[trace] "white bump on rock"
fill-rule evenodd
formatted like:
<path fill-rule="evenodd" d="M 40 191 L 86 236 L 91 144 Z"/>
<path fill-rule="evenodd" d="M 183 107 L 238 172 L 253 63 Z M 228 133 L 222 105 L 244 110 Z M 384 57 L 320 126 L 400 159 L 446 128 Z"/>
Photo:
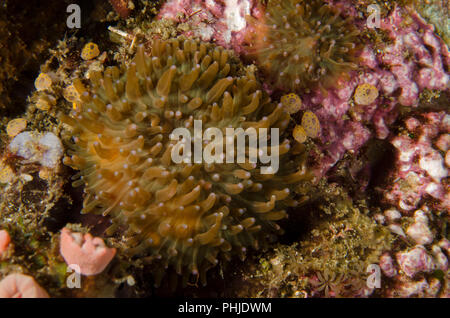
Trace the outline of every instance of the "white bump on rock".
<path fill-rule="evenodd" d="M 32 162 L 38 162 L 43 166 L 49 168 L 56 168 L 63 154 L 63 147 L 61 141 L 57 136 L 50 132 L 43 133 L 26 131 L 19 134 L 13 139 L 9 145 L 9 150 L 16 155 Z"/>

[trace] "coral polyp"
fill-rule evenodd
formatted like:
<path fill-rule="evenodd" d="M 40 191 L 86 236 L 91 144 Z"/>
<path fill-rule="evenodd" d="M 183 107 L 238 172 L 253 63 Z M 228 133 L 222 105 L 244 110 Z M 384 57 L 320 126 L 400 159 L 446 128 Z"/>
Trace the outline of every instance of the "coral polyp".
<path fill-rule="evenodd" d="M 333 86 L 340 77 L 346 75 L 349 70 L 356 68 L 356 57 L 360 47 L 358 35 L 359 31 L 353 23 L 352 18 L 344 18 L 338 8 L 320 0 L 305 1 L 297 0 L 272 0 L 268 2 L 265 14 L 260 19 L 249 18 L 249 22 L 253 27 L 253 31 L 249 37 L 249 46 L 251 54 L 269 77 L 273 78 L 274 86 L 284 90 L 296 91 L 318 85 L 325 88 Z"/>
<path fill-rule="evenodd" d="M 307 198 L 294 198 L 292 189 L 298 184 L 311 178 L 301 151 L 292 154 L 287 134 L 283 134 L 289 122 L 289 115 L 282 106 L 273 104 L 263 92 L 253 74 L 247 73 L 229 51 L 212 44 L 180 39 L 163 41 L 154 40 L 148 56 L 143 46 L 139 47 L 133 61 L 127 66 L 107 68 L 104 73 L 92 73 L 89 86 L 76 79 L 73 84 L 81 98 L 81 107 L 62 117 L 63 122 L 71 126 L 70 135 L 72 142 L 65 163 L 80 171 L 74 185 L 85 185 L 84 213 L 93 212 L 111 216 L 112 224 L 106 234 L 124 233 L 129 255 L 150 261 L 157 284 L 168 267 L 174 268 L 186 281 L 192 276 L 199 276 L 204 281 L 208 269 L 236 254 L 243 258 L 248 247 L 257 247 L 259 241 L 270 233 L 280 232 L 280 227 L 274 222 L 287 217 L 287 207 L 294 206 Z M 205 128 L 217 128 L 225 133 L 226 128 L 275 128 L 279 128 L 281 140 L 276 146 L 279 151 L 279 170 L 264 175 L 261 162 L 249 162 L 248 157 L 252 150 L 247 144 L 245 149 L 246 163 L 173 162 L 171 155 L 177 141 L 172 140 L 174 128 L 187 128 L 194 137 L 194 120 L 200 120 Z M 269 151 L 275 151 L 273 144 Z"/>

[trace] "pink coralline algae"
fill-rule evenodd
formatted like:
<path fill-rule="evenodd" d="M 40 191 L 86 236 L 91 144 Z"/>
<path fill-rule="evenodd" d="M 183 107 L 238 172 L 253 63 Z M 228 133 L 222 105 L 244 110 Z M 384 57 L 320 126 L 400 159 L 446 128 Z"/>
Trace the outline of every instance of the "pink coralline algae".
<path fill-rule="evenodd" d="M 435 269 L 433 260 L 424 247 L 420 245 L 415 247 L 409 251 L 397 253 L 396 258 L 399 265 L 401 269 L 408 277 L 412 278 L 419 272 L 430 272 Z"/>
<path fill-rule="evenodd" d="M 386 290 L 385 296 L 390 297 L 409 297 L 414 296 L 427 297 L 446 296 L 447 290 L 441 288 L 441 282 L 432 276 L 437 270 L 448 274 L 448 258 L 450 245 L 447 239 L 443 238 L 439 241 L 440 231 L 433 226 L 434 221 L 438 218 L 435 214 L 436 211 L 430 208 L 425 204 L 411 214 L 403 215 L 393 207 L 384 212 L 386 223 L 393 233 L 401 237 L 402 241 L 407 241 L 412 245 L 409 248 L 395 249 L 386 252 L 382 254 L 379 260 L 379 265 L 385 278 L 381 280 L 389 281 L 391 287 Z M 404 223 L 403 228 L 399 223 Z M 402 233 L 404 228 L 406 233 Z"/>
<path fill-rule="evenodd" d="M 441 283 L 437 278 L 433 278 L 428 280 L 426 278 L 422 278 L 418 280 L 412 280 L 402 275 L 395 283 L 393 288 L 387 290 L 386 295 L 388 297 L 399 297 L 403 298 L 408 297 L 435 297 L 439 295 L 439 291 L 441 288 Z"/>
<path fill-rule="evenodd" d="M 371 138 L 386 139 L 390 134 L 390 126 L 396 119 L 398 115 L 396 109 L 399 104 L 409 107 L 417 107 L 419 100 L 419 95 L 424 89 L 437 90 L 445 90 L 449 89 L 450 76 L 446 71 L 449 65 L 450 57 L 448 49 L 441 39 L 433 33 L 433 27 L 427 24 L 415 13 L 406 13 L 404 9 L 396 8 L 389 16 L 381 20 L 381 29 L 387 31 L 393 43 L 380 50 L 376 50 L 369 44 L 363 50 L 360 57 L 362 69 L 359 73 L 354 72 L 349 81 L 337 81 L 335 88 L 326 91 L 316 90 L 301 97 L 303 101 L 303 109 L 312 110 L 317 116 L 322 126 L 321 147 L 323 154 L 317 168 L 317 175 L 322 176 L 341 159 L 346 152 L 355 152 Z M 359 105 L 354 102 L 354 94 L 357 87 L 365 84 L 369 84 L 377 88 L 380 96 L 368 105 Z M 411 19 L 404 18 L 409 14 Z"/>
<path fill-rule="evenodd" d="M 379 263 L 380 267 L 384 274 L 388 277 L 394 277 L 397 273 L 397 271 L 395 267 L 393 258 L 387 253 L 385 253 L 380 257 L 380 261 Z"/>
<path fill-rule="evenodd" d="M 445 254 L 441 248 L 437 244 L 432 246 L 432 255 L 433 253 L 435 263 L 437 268 L 443 271 L 447 271 L 448 267 L 448 260 Z"/>
<path fill-rule="evenodd" d="M 233 48 L 237 54 L 242 52 L 244 40 L 247 30 L 247 22 L 245 17 L 248 15 L 259 16 L 261 13 L 256 1 L 252 0 L 170 0 L 165 2 L 160 11 L 158 18 L 162 18 L 176 21 L 182 23 L 187 23 L 191 29 L 182 35 L 189 36 L 198 37 L 204 41 L 213 41 L 226 48 Z"/>
<path fill-rule="evenodd" d="M 450 57 L 448 49 L 442 40 L 434 35 L 434 27 L 428 24 L 416 13 L 412 12 L 410 13 L 414 21 L 411 25 L 401 28 L 397 27 L 405 22 L 398 8 L 391 15 L 387 21 L 383 21 L 381 27 L 389 32 L 392 37 L 395 38 L 395 42 L 384 50 L 380 61 L 384 64 L 391 65 L 390 70 L 395 76 L 402 90 L 399 100 L 400 103 L 406 106 L 417 105 L 418 92 L 426 88 L 431 89 L 445 90 L 449 88 L 449 75 L 445 72 L 444 65 L 448 66 Z M 408 60 L 404 58 L 404 51 L 412 54 L 413 58 Z"/>
<path fill-rule="evenodd" d="M 388 296 L 398 296 L 402 297 L 419 296 L 447 296 L 445 290 L 441 291 L 441 283 L 435 278 L 423 276 L 422 274 L 429 273 L 439 269 L 445 273 L 448 269 L 448 262 L 447 258 L 439 247 L 435 244 L 432 248 L 432 253 L 429 253 L 423 246 L 419 245 L 409 250 L 397 253 L 396 257 L 399 268 L 403 274 L 395 276 L 394 281 L 395 282 L 394 287 L 389 291 Z"/>
<path fill-rule="evenodd" d="M 389 252 L 384 253 L 380 258 L 379 264 L 383 274 L 386 278 L 382 278 L 382 281 L 390 280 L 390 287 L 385 292 L 385 296 L 390 297 L 410 297 L 414 296 L 427 297 L 446 296 L 446 291 L 441 289 L 441 284 L 439 280 L 427 274 L 431 274 L 436 270 L 440 270 L 445 273 L 448 269 L 448 260 L 438 245 L 433 245 L 431 252 L 421 245 L 395 253 L 395 260 Z"/>
<path fill-rule="evenodd" d="M 449 144 L 443 140 L 448 138 L 450 131 L 450 115 L 442 111 L 426 113 L 416 117 L 411 117 L 405 120 L 406 132 L 391 139 L 391 143 L 397 149 L 396 170 L 393 176 L 394 183 L 384 191 L 385 200 L 390 203 L 405 211 L 410 211 L 417 207 L 420 201 L 428 197 L 433 199 L 438 203 L 438 207 L 447 209 L 450 205 L 450 195 L 448 185 L 445 180 L 448 178 L 448 166 L 445 162 L 445 158 L 449 151 Z"/>
<path fill-rule="evenodd" d="M 10 274 L 0 281 L 0 298 L 49 298 L 49 296 L 45 290 L 35 281 L 33 277 L 27 275 L 19 274 Z"/>
<path fill-rule="evenodd" d="M 3 230 L 0 230 L 0 258 L 2 254 L 2 253 L 6 251 L 9 245 L 10 241 L 11 240 L 9 235 L 7 231 Z"/>
<path fill-rule="evenodd" d="M 395 82 L 390 84 L 392 88 L 401 87 L 401 93 L 398 100 L 403 106 L 417 106 L 419 94 L 424 88 L 433 89 L 444 90 L 449 88 L 449 76 L 445 71 L 444 65 L 448 66 L 450 57 L 448 49 L 442 40 L 434 34 L 434 26 L 427 24 L 416 12 L 408 12 L 413 21 L 406 21 L 404 17 L 406 13 L 397 7 L 388 18 L 381 21 L 381 29 L 386 30 L 394 42 L 383 49 L 381 53 L 377 55 L 375 60 L 369 55 L 365 56 L 367 62 L 366 65 L 375 70 L 380 64 L 386 65 L 390 72 L 395 78 Z"/>
<path fill-rule="evenodd" d="M 439 243 L 438 246 L 444 251 L 446 251 L 447 255 L 450 255 L 450 241 L 446 240 L 448 239 L 443 238 Z"/>
<path fill-rule="evenodd" d="M 428 223 L 428 219 L 424 212 L 420 210 L 415 212 L 414 217 L 415 222 L 407 228 L 406 234 L 418 244 L 423 244 L 421 245 L 430 244 L 433 240 L 433 235 L 429 228 Z"/>
<path fill-rule="evenodd" d="M 89 233 L 85 234 L 71 232 L 68 228 L 63 228 L 61 233 L 60 252 L 66 262 L 72 269 L 77 270 L 82 274 L 87 276 L 101 273 L 111 261 L 115 255 L 116 249 L 107 247 L 102 239 L 97 237 L 93 237 Z"/>

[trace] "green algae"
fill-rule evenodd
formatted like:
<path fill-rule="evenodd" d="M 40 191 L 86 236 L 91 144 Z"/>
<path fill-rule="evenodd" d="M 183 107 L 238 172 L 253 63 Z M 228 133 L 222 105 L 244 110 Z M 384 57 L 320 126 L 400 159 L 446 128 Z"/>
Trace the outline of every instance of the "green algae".
<path fill-rule="evenodd" d="M 244 297 L 309 297 L 313 296 L 332 297 L 350 297 L 365 294 L 366 282 L 369 275 L 366 271 L 369 265 L 378 263 L 380 255 L 384 252 L 391 249 L 394 238 L 385 227 L 376 223 L 371 217 L 375 211 L 367 205 L 365 201 L 354 202 L 340 189 L 334 189 L 335 196 L 327 196 L 325 202 L 312 206 L 307 217 L 310 222 L 309 229 L 300 238 L 289 244 L 278 244 L 274 250 L 266 252 L 258 262 L 254 271 L 246 271 L 243 275 L 251 286 L 249 294 L 240 294 Z M 380 292 L 376 290 L 373 294 L 375 296 Z"/>

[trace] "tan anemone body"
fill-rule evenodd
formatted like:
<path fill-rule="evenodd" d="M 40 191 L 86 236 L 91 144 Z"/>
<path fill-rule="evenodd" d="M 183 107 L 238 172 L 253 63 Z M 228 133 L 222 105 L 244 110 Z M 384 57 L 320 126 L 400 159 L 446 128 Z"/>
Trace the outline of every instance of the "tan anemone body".
<path fill-rule="evenodd" d="M 92 74 L 89 86 L 77 80 L 73 83 L 81 97 L 82 105 L 69 116 L 62 116 L 63 122 L 71 126 L 72 145 L 64 162 L 78 170 L 80 178 L 73 185 L 85 185 L 84 213 L 93 212 L 111 216 L 113 225 L 106 232 L 111 235 L 125 229 L 129 255 L 142 257 L 154 264 L 154 273 L 158 283 L 167 267 L 171 267 L 187 281 L 191 275 L 201 277 L 204 281 L 206 271 L 223 259 L 228 260 L 234 253 L 244 258 L 247 246 L 257 247 L 259 238 L 281 229 L 275 222 L 286 217 L 286 209 L 300 202 L 293 198 L 292 190 L 295 185 L 310 178 L 303 161 L 294 161 L 290 153 L 291 148 L 283 133 L 289 122 L 289 117 L 282 107 L 271 103 L 262 91 L 254 76 L 246 74 L 229 51 L 215 45 L 196 41 L 175 39 L 166 41 L 155 40 L 148 55 L 141 46 L 132 63 L 125 68 L 109 67 L 105 72 Z M 203 128 L 216 127 L 224 131 L 226 127 L 243 128 L 280 128 L 280 170 L 275 174 L 261 174 L 261 163 L 174 163 L 171 158 L 171 151 L 175 143 L 169 136 L 176 127 L 186 127 L 193 131 L 193 120 L 202 120 Z"/>

